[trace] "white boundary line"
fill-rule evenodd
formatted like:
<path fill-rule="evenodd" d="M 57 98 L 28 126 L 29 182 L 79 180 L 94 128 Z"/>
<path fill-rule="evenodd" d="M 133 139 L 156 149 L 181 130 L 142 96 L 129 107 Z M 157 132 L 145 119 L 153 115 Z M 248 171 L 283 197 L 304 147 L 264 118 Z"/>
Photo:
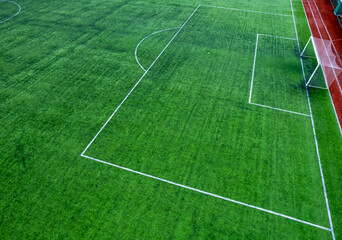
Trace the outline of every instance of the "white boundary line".
<path fill-rule="evenodd" d="M 12 16 L 11 17 L 4 20 L 0 21 L 0 23 L 2 23 L 6 22 L 10 20 L 16 16 L 21 12 L 21 6 L 17 3 L 12 1 L 4 0 L 0 0 L 0 4 L 2 2 L 9 2 L 18 6 L 18 11 Z"/>
<path fill-rule="evenodd" d="M 255 70 L 256 60 L 257 55 L 258 43 L 259 35 L 261 36 L 265 36 L 270 37 L 284 39 L 297 41 L 296 39 L 284 37 L 269 35 L 265 34 L 257 34 L 255 51 L 254 58 L 253 68 L 252 73 L 251 85 L 250 90 L 249 99 L 248 103 L 257 106 L 271 109 L 285 112 L 299 115 L 307 117 L 310 117 L 310 115 L 305 114 L 292 111 L 278 108 L 273 107 L 255 103 L 251 102 L 252 96 L 253 87 Z"/>
<path fill-rule="evenodd" d="M 315 142 L 317 156 L 318 158 L 318 162 L 320 170 L 322 185 L 324 192 L 325 199 L 327 211 L 328 216 L 330 225 L 330 232 L 331 230 L 333 240 L 335 240 L 335 236 L 333 226 L 330 210 L 327 193 L 325 183 L 320 156 L 318 144 L 314 122 L 313 117 L 310 100 L 307 86 L 305 86 L 308 103 L 311 117 L 311 121 L 312 125 L 314 138 Z M 300 46 L 297 29 L 296 25 L 294 12 L 292 4 L 292 0 L 290 0 L 291 8 L 296 36 L 297 40 L 299 54 L 301 54 Z M 303 72 L 304 82 L 306 82 L 304 72 L 304 68 L 302 60 L 302 58 L 300 58 L 301 63 Z"/>
<path fill-rule="evenodd" d="M 333 47 L 336 53 L 336 55 L 338 58 L 341 65 L 342 65 L 342 62 L 337 50 L 335 46 L 334 41 L 333 41 L 329 32 L 322 17 L 319 9 L 317 5 L 315 0 L 313 0 L 314 3 L 318 13 L 325 29 L 328 35 L 330 40 L 331 40 L 332 44 Z M 338 83 L 340 87 L 341 90 L 341 87 L 339 83 L 338 81 Z M 309 6 L 310 4 L 308 0 Z M 329 58 L 330 60 L 330 57 Z"/>
<path fill-rule="evenodd" d="M 207 7 L 216 8 L 229 10 L 236 11 L 241 11 L 255 13 L 270 15 L 283 16 L 287 17 L 291 17 L 291 15 L 282 14 L 267 12 L 257 11 L 242 9 L 232 8 L 224 7 L 209 5 L 202 5 L 200 6 Z"/>
<path fill-rule="evenodd" d="M 284 39 L 290 40 L 297 41 L 296 39 L 292 38 L 284 37 L 280 36 L 276 36 L 267 34 L 256 34 L 259 35 L 266 36 L 275 38 Z"/>
<path fill-rule="evenodd" d="M 256 60 L 258 45 L 259 34 L 257 34 L 256 43 L 254 58 L 253 67 L 252 73 L 251 84 L 249 97 L 249 101 L 247 102 L 251 103 L 252 94 L 254 79 L 255 70 Z"/>
<path fill-rule="evenodd" d="M 308 85 L 308 87 L 320 89 L 328 90 L 328 88 L 320 87 L 318 86 Z"/>
<path fill-rule="evenodd" d="M 316 57 L 303 55 L 302 57 L 307 58 L 318 59 Z"/>
<path fill-rule="evenodd" d="M 255 209 L 275 215 L 288 219 L 302 223 L 308 225 L 324 230 L 331 231 L 331 229 L 315 224 L 295 218 L 282 214 L 269 210 L 235 200 L 221 196 L 207 192 L 187 186 L 170 181 L 140 172 L 127 168 L 107 162 L 91 157 L 84 155 L 84 154 L 97 137 L 119 109 L 140 82 L 149 71 L 155 63 L 167 48 L 171 44 L 174 39 L 184 27 L 186 24 L 199 8 L 202 5 L 199 5 L 181 27 L 158 56 L 155 60 L 145 72 L 139 80 L 134 86 L 117 108 L 115 110 L 106 122 L 91 141 L 87 146 L 80 156 L 88 159 L 102 163 L 124 170 L 141 175 L 147 177 L 164 182 L 180 187 L 197 192 L 214 197 L 231 202 Z M 249 12 L 248 10 L 239 10 L 241 11 L 245 11 Z M 297 40 L 298 42 L 298 36 L 296 33 Z M 239 9 L 230 9 L 233 10 L 237 10 Z M 266 14 L 271 14 L 269 13 L 263 13 Z M 272 14 L 275 15 L 280 15 L 278 14 Z M 211 7 L 210 5 L 206 7 Z M 261 11 L 257 13 L 262 13 Z M 293 18 L 294 20 L 294 16 L 292 14 Z M 292 2 L 291 7 L 292 9 Z M 252 12 L 256 11 L 251 11 Z"/>
<path fill-rule="evenodd" d="M 326 53 L 328 57 L 329 55 L 325 45 L 323 41 L 323 39 L 319 28 L 318 27 L 317 20 L 316 22 L 315 16 L 311 7 L 311 5 L 309 1 L 307 1 L 308 5 L 310 9 L 315 23 L 320 36 L 323 43 L 324 48 Z M 336 120 L 340 130 L 341 136 L 342 134 L 342 127 L 339 121 L 339 120 L 335 107 L 335 105 L 332 99 L 331 94 L 329 89 L 329 93 L 331 101 L 332 102 L 334 111 L 336 116 Z M 333 72 L 335 76 L 337 83 L 340 89 L 342 95 L 342 91 L 338 81 L 335 71 L 333 67 Z M 328 82 L 327 84 L 327 79 L 325 75 L 325 71 L 324 70 L 322 71 L 323 73 L 326 84 L 326 86 L 329 86 Z M 303 4 L 304 12 L 307 20 L 307 13 L 306 15 L 304 4 L 302 0 L 302 6 Z M 313 36 L 312 33 L 310 24 L 309 23 L 309 27 L 311 35 L 312 36 Z M 329 60 L 329 61 L 332 67 L 332 64 L 329 56 Z"/>
<path fill-rule="evenodd" d="M 285 112 L 299 115 L 307 117 L 310 117 L 310 115 L 305 114 L 292 111 L 282 109 L 278 108 L 271 107 L 266 105 L 259 104 L 251 102 L 249 102 L 249 104 L 262 107 L 271 109 Z"/>
<path fill-rule="evenodd" d="M 179 29 L 176 33 L 164 48 L 154 61 L 134 86 L 122 101 L 112 114 L 101 128 L 94 137 L 84 150 L 81 155 L 83 155 L 87 150 L 90 146 L 95 140 L 105 127 L 108 123 L 113 117 L 122 105 L 134 90 L 141 81 L 146 75 L 159 58 L 173 41 L 179 33 L 184 27 L 190 19 L 195 13 L 199 8 L 202 5 L 199 5 L 192 13 L 189 17 Z"/>
<path fill-rule="evenodd" d="M 181 28 L 179 27 L 175 27 L 173 28 L 169 28 L 157 31 L 158 32 L 154 32 L 150 34 L 141 40 L 138 44 L 135 49 L 135 58 L 137 62 L 142 69 L 143 70 L 146 72 L 147 71 L 140 63 L 137 56 L 138 49 L 141 43 L 148 38 L 153 35 L 166 31 L 177 29 Z"/>
<path fill-rule="evenodd" d="M 258 210 L 278 216 L 298 222 L 318 228 L 325 230 L 330 231 L 330 229 L 322 226 L 305 221 L 295 218 L 279 213 L 259 207 L 242 202 L 228 198 L 215 194 L 204 191 L 184 185 L 177 183 L 164 179 L 137 171 L 127 168 L 98 159 L 81 154 L 82 157 L 95 161 L 109 165 L 117 168 L 137 174 L 150 178 L 163 182 L 183 188 L 197 192 L 203 194 L 217 198 L 234 203 Z"/>

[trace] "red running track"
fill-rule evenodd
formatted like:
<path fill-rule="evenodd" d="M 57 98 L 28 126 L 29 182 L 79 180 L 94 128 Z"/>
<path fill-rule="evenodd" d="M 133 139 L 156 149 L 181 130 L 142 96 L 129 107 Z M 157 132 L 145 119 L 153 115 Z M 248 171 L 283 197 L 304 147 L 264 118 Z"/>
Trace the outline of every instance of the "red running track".
<path fill-rule="evenodd" d="M 335 62 L 342 68 L 342 31 L 329 0 L 302 0 L 303 5 L 312 35 L 314 37 L 315 45 L 322 46 L 324 45 L 324 51 L 318 51 L 318 55 L 329 52 L 328 56 L 332 54 L 336 56 Z M 341 130 L 342 132 L 342 70 L 329 66 L 322 66 L 330 94 Z M 325 57 L 324 56 L 319 56 L 320 59 Z M 329 42 L 329 46 L 325 43 Z"/>

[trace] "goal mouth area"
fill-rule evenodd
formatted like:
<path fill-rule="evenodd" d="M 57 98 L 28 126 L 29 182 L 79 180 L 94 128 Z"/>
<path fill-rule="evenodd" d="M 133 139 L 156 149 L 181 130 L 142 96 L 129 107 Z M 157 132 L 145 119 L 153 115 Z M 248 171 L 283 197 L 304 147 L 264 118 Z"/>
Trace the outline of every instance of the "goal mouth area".
<path fill-rule="evenodd" d="M 336 81 L 342 78 L 342 61 L 337 53 L 332 40 L 329 40 L 311 36 L 307 42 L 301 54 L 301 57 L 314 57 L 305 55 L 305 52 L 311 41 L 315 54 L 314 58 L 316 58 L 318 63 L 317 66 L 307 82 L 306 85 L 310 85 L 309 84 L 319 67 L 321 67 L 325 78 L 326 84 L 328 88 Z"/>

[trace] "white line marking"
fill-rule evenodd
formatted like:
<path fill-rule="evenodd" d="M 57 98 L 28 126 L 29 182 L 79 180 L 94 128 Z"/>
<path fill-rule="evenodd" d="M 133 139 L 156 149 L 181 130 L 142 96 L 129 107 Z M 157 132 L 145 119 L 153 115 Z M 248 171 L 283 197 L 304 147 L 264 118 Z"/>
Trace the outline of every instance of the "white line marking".
<path fill-rule="evenodd" d="M 141 40 L 138 44 L 135 49 L 135 58 L 140 67 L 146 72 L 146 70 L 140 63 L 137 56 L 137 52 L 139 47 L 141 43 L 149 37 L 153 35 L 158 34 L 158 33 L 170 30 L 178 29 L 181 27 L 175 27 L 173 28 L 169 28 L 165 29 L 155 32 L 152 33 L 147 36 Z"/>
<path fill-rule="evenodd" d="M 192 13 L 189 17 L 180 28 L 177 32 L 172 38 L 150 66 L 145 72 L 142 76 L 130 91 L 122 101 L 112 114 L 101 128 L 82 153 L 82 155 L 83 155 L 95 140 L 105 127 L 108 123 L 113 117 L 122 105 L 134 90 L 141 81 L 149 71 L 159 58 L 173 41 L 179 33 L 184 27 L 197 10 L 199 9 L 200 5 L 192 12 Z"/>
<path fill-rule="evenodd" d="M 177 186 L 194 191 L 207 195 L 222 199 L 231 202 L 255 209 L 275 215 L 295 221 L 328 231 L 331 231 L 331 229 L 315 224 L 295 218 L 282 214 L 245 203 L 231 199 L 207 192 L 180 184 L 150 175 L 140 172 L 134 170 L 110 163 L 94 158 L 84 155 L 84 154 L 100 133 L 128 97 L 143 78 L 155 63 L 170 44 L 198 9 L 202 5 L 199 5 L 190 16 L 182 26 L 155 60 L 131 90 L 125 98 L 116 109 L 107 121 L 85 149 L 80 156 L 115 167 L 124 170 L 144 176 L 164 182 Z M 298 34 L 297 36 L 297 42 L 298 40 Z M 292 8 L 292 2 L 291 5 Z M 277 15 L 279 14 L 274 14 Z"/>
<path fill-rule="evenodd" d="M 301 57 L 306 58 L 310 58 L 317 59 L 317 58 L 313 56 L 308 56 L 304 55 Z"/>
<path fill-rule="evenodd" d="M 318 146 L 318 142 L 317 140 L 315 127 L 313 117 L 310 100 L 307 85 L 306 87 L 305 85 L 308 102 L 310 112 L 311 120 L 313 131 L 316 149 L 320 171 L 322 183 L 326 204 L 327 211 L 329 219 L 330 227 L 330 232 L 331 230 L 333 240 L 335 240 L 335 236 L 331 217 L 329 204 L 326 189 L 323 172 L 321 162 L 319 150 Z M 296 25 L 294 12 L 292 4 L 292 0 L 290 0 L 292 14 L 293 16 L 294 27 L 295 29 L 298 47 L 299 54 L 301 53 L 299 40 Z M 302 61 L 302 59 L 300 58 L 302 66 L 303 75 L 304 77 L 304 67 Z M 304 82 L 306 82 L 305 80 L 304 78 Z M 305 10 L 304 6 L 303 7 Z"/>
<path fill-rule="evenodd" d="M 11 17 L 4 20 L 0 21 L 0 23 L 2 23 L 6 22 L 10 20 L 16 16 L 21 12 L 21 6 L 17 3 L 12 1 L 4 0 L 0 0 L 0 4 L 2 2 L 9 2 L 18 6 L 18 11 L 12 16 Z"/>
<path fill-rule="evenodd" d="M 250 104 L 262 107 L 271 109 L 285 112 L 299 115 L 307 117 L 310 117 L 310 115 L 305 114 L 292 111 L 282 109 L 278 108 L 276 108 L 264 105 L 251 102 L 248 103 Z"/>
<path fill-rule="evenodd" d="M 305 46 L 300 55 L 302 57 L 305 51 L 309 44 L 312 40 L 312 36 L 311 35 Z"/>
<path fill-rule="evenodd" d="M 341 65 L 342 65 L 342 62 L 339 55 L 334 43 L 333 42 L 335 41 L 333 41 L 329 32 L 322 17 L 319 9 L 317 5 L 315 0 L 313 0 L 314 3 L 316 7 L 318 13 L 325 29 L 328 35 L 330 40 L 331 40 L 333 48 L 334 48 L 336 55 L 338 58 Z M 339 86 L 341 85 L 338 82 Z M 308 0 L 309 6 L 310 4 Z M 341 90 L 341 87 L 340 88 Z"/>
<path fill-rule="evenodd" d="M 323 43 L 324 48 L 326 53 L 328 57 L 329 55 L 325 45 L 319 28 L 314 14 L 309 1 L 307 1 L 309 7 L 316 25 L 318 31 L 321 39 Z M 332 99 L 330 91 L 329 92 L 329 93 L 334 110 L 336 116 L 336 120 L 340 129 L 340 132 L 342 136 L 342 124 L 340 124 L 339 120 L 335 107 L 335 105 Z M 342 94 L 342 90 L 335 72 L 335 69 L 333 69 L 333 72 L 335 76 L 336 80 Z M 323 72 L 326 83 L 327 88 L 329 85 L 327 82 L 327 78 L 325 75 L 325 71 L 321 71 Z M 331 60 L 330 57 L 328 58 L 331 66 L 332 66 Z M 313 37 L 310 24 L 309 25 L 310 31 Z M 305 10 L 304 4 L 302 1 L 303 7 Z M 306 13 L 304 9 L 304 12 L 308 20 Z M 335 49 L 336 53 L 338 52 Z M 335 45 L 333 44 L 332 44 L 333 46 Z M 330 38 L 330 35 L 329 36 Z M 331 38 L 330 39 L 331 41 Z M 315 47 L 315 44 L 314 45 Z"/>
<path fill-rule="evenodd" d="M 321 63 L 320 65 L 319 61 L 316 67 L 308 81 L 306 82 L 306 86 L 310 84 L 311 80 L 312 80 L 316 73 L 319 68 L 320 66 L 321 68 Z"/>
<path fill-rule="evenodd" d="M 250 89 L 249 102 L 247 103 L 254 105 L 262 107 L 271 109 L 285 112 L 299 115 L 303 116 L 310 117 L 309 115 L 292 111 L 278 108 L 273 107 L 260 104 L 254 103 L 251 101 L 252 97 L 252 93 L 254 80 L 255 69 L 257 53 L 258 45 L 258 41 L 259 35 L 270 37 L 280 38 L 292 40 L 297 40 L 292 38 L 282 37 L 276 36 L 264 34 L 257 34 L 256 45 L 255 50 L 253 67 L 251 85 Z"/>
<path fill-rule="evenodd" d="M 328 90 L 328 88 L 321 87 L 317 86 L 308 85 L 308 87 L 320 89 Z"/>
<path fill-rule="evenodd" d="M 290 40 L 297 41 L 296 39 L 292 38 L 284 37 L 280 36 L 276 36 L 267 34 L 257 34 L 259 35 L 271 37 L 275 38 L 284 39 Z"/>
<path fill-rule="evenodd" d="M 190 190 L 203 194 L 217 198 L 234 203 L 265 212 L 278 216 L 295 221 L 308 225 L 325 230 L 330 231 L 330 229 L 322 226 L 305 221 L 292 217 L 279 213 L 259 207 L 245 203 L 235 200 L 218 195 L 204 191 L 184 185 L 177 183 L 164 179 L 137 171 L 124 167 L 101 160 L 81 154 L 81 156 L 91 160 L 106 164 L 117 168 L 137 174 L 150 178 L 167 183 L 173 185 Z"/>
<path fill-rule="evenodd" d="M 229 10 L 236 11 L 241 11 L 255 13 L 270 15 L 275 15 L 280 16 L 291 17 L 291 15 L 281 14 L 268 12 L 256 11 L 244 9 L 231 8 L 218 6 L 208 5 L 202 5 L 200 6 L 207 7 L 216 8 Z"/>
<path fill-rule="evenodd" d="M 320 60 L 318 52 L 315 41 L 314 40 L 312 35 L 311 37 L 312 41 L 312 45 L 314 49 L 315 55 L 318 62 L 319 63 L 321 63 L 321 60 Z M 331 65 L 331 62 L 330 63 Z"/>
<path fill-rule="evenodd" d="M 251 103 L 252 93 L 254 78 L 255 69 L 256 61 L 257 52 L 258 46 L 258 42 L 259 34 L 257 34 L 256 43 L 254 58 L 253 66 L 252 75 L 251 83 L 250 92 L 249 99 L 249 103 Z"/>

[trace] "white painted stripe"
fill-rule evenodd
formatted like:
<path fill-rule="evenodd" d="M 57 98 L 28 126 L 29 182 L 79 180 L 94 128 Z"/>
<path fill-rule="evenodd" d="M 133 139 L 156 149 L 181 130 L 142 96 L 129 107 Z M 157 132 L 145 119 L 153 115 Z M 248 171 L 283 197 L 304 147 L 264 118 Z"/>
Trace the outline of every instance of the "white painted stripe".
<path fill-rule="evenodd" d="M 214 194 L 190 187 L 170 181 L 150 175 L 130 169 L 117 165 L 113 164 L 94 158 L 84 155 L 84 154 L 89 147 L 99 134 L 114 115 L 120 107 L 143 78 L 166 49 L 190 19 L 200 6 L 198 6 L 182 26 L 163 50 L 139 80 L 129 93 L 117 108 L 111 116 L 100 130 L 93 139 L 88 145 L 81 155 L 83 157 L 99 162 L 109 165 L 131 172 L 147 177 L 154 179 L 171 184 L 177 186 L 194 191 L 207 195 L 221 199 L 238 204 L 265 212 L 295 221 L 328 231 L 332 231 L 330 229 L 322 226 L 305 221 L 295 218 L 282 214 L 245 203 L 231 199 L 227 198 Z"/>
<path fill-rule="evenodd" d="M 342 127 L 339 122 L 337 112 L 336 113 L 335 105 L 332 99 L 331 93 L 332 92 L 328 91 L 331 102 L 333 106 L 334 111 L 338 127 L 339 127 L 341 135 L 342 135 Z M 302 0 L 303 11 L 306 17 L 306 19 L 308 19 L 306 11 L 303 9 L 305 9 L 303 1 Z M 322 70 L 326 84 L 327 87 L 328 85 L 326 78 L 324 70 L 323 72 Z M 311 35 L 312 37 L 312 33 L 311 26 L 312 25 L 308 24 Z M 304 73 L 304 77 L 305 79 L 305 75 Z M 306 80 L 305 81 L 306 83 Z"/>
<path fill-rule="evenodd" d="M 271 109 L 285 112 L 299 115 L 307 117 L 310 117 L 310 115 L 305 114 L 296 112 L 283 109 L 273 107 L 265 105 L 255 103 L 251 102 L 248 103 L 250 104 L 262 107 Z"/>
<path fill-rule="evenodd" d="M 329 56 L 328 52 L 324 43 L 323 40 L 321 33 L 318 27 L 317 20 L 316 22 L 315 16 L 311 7 L 311 5 L 308 0 L 307 2 L 309 7 L 316 25 L 320 36 L 323 43 L 323 45 L 325 49 L 326 54 Z M 335 105 L 332 99 L 330 91 L 329 92 L 329 96 L 330 94 L 331 101 L 334 107 L 333 106 L 335 114 L 337 123 L 339 127 L 341 135 L 342 135 L 342 127 L 339 121 L 335 106 Z M 335 69 L 333 69 L 333 72 L 335 76 L 337 82 L 340 89 L 342 95 L 342 90 L 339 84 L 337 76 L 335 72 Z M 324 71 L 323 72 L 326 83 L 326 86 L 330 86 L 329 85 L 327 82 L 327 78 Z M 309 25 L 309 26 L 311 34 L 312 36 L 312 32 L 310 24 Z M 330 58 L 330 57 L 328 58 L 331 65 L 332 67 L 332 64 Z M 305 11 L 304 10 L 307 19 L 308 19 Z M 303 7 L 304 9 L 304 5 L 302 1 Z"/>
<path fill-rule="evenodd" d="M 259 35 L 271 37 L 276 38 L 285 39 L 289 40 L 298 41 L 296 39 L 292 38 L 284 37 L 280 36 L 276 36 L 267 34 L 257 34 Z"/>
<path fill-rule="evenodd" d="M 249 103 L 251 103 L 252 94 L 254 79 L 255 70 L 256 60 L 257 53 L 258 43 L 259 34 L 257 34 L 256 43 L 254 58 L 253 66 L 252 75 L 251 83 L 250 92 L 249 99 Z"/>
<path fill-rule="evenodd" d="M 325 24 L 324 20 L 321 15 L 320 11 L 317 5 L 315 0 L 313 0 L 313 1 L 315 5 L 320 18 L 326 31 L 328 35 L 330 40 L 331 40 L 332 44 L 333 47 L 337 57 L 338 57 L 340 63 L 342 66 L 342 62 L 337 50 L 334 43 L 333 44 L 334 40 L 332 40 L 332 38 Z"/>
<path fill-rule="evenodd" d="M 203 194 L 217 198 L 234 203 L 258 210 L 278 216 L 295 221 L 308 225 L 325 230 L 330 231 L 330 229 L 322 226 L 305 221 L 292 217 L 279 213 L 259 207 L 228 198 L 215 194 L 204 191 L 184 185 L 177 183 L 164 179 L 137 171 L 124 167 L 114 164 L 98 159 L 81 154 L 82 157 L 112 166 L 117 168 L 137 174 L 150 178 L 163 182 L 183 188 L 197 192 Z"/>
<path fill-rule="evenodd" d="M 308 87 L 320 89 L 328 90 L 328 88 L 320 87 L 318 86 L 308 85 Z"/>
<path fill-rule="evenodd" d="M 302 55 L 303 58 L 309 58 L 318 59 L 318 58 L 311 56 Z"/>
<path fill-rule="evenodd" d="M 184 27 L 198 9 L 201 6 L 199 5 L 192 13 L 189 17 L 180 28 L 177 32 L 172 38 L 150 66 L 145 72 L 142 76 L 130 91 L 122 101 L 112 114 L 101 128 L 97 133 L 95 136 L 87 146 L 83 152 L 81 153 L 84 154 L 95 140 L 105 127 L 108 123 L 113 117 L 122 105 L 134 90 L 138 85 L 141 81 L 146 75 L 152 67 L 157 61 L 164 52 L 173 41 L 179 33 Z"/>
<path fill-rule="evenodd" d="M 177 29 L 181 28 L 179 27 L 175 27 L 173 28 L 169 28 L 158 31 L 150 34 L 141 40 L 138 44 L 135 49 L 135 58 L 140 67 L 146 72 L 146 70 L 140 63 L 137 56 L 138 49 L 141 43 L 148 38 L 153 35 L 166 31 Z"/>
<path fill-rule="evenodd" d="M 254 105 L 262 107 L 271 109 L 285 112 L 300 115 L 310 117 L 309 115 L 292 111 L 287 110 L 273 107 L 260 104 L 254 103 L 251 101 L 252 97 L 252 93 L 254 80 L 255 69 L 257 52 L 258 45 L 258 41 L 259 35 L 261 35 L 269 37 L 282 38 L 292 40 L 297 40 L 292 38 L 280 37 L 271 35 L 263 34 L 257 34 L 256 44 L 254 58 L 253 68 L 252 73 L 252 77 L 250 90 L 249 101 L 248 103 Z"/>
<path fill-rule="evenodd" d="M 330 227 L 330 232 L 331 230 L 333 240 L 335 240 L 335 236 L 332 222 L 329 204 L 326 189 L 323 172 L 321 162 L 318 144 L 314 122 L 313 117 L 311 105 L 307 86 L 305 86 L 306 90 L 307 97 L 310 113 L 313 132 L 318 160 L 320 171 L 322 183 L 325 199 L 327 211 L 329 219 Z M 290 0 L 292 14 L 293 16 L 294 26 L 296 34 L 298 47 L 299 54 L 301 53 L 299 40 L 296 25 L 294 12 L 292 4 L 292 0 Z M 302 58 L 300 58 L 302 65 L 303 77 L 304 75 L 304 67 L 302 62 Z M 306 82 L 305 80 L 304 78 L 304 82 Z"/>
<path fill-rule="evenodd" d="M 10 20 L 16 16 L 21 12 L 21 6 L 17 3 L 12 1 L 4 0 L 0 0 L 0 2 L 9 2 L 18 6 L 18 11 L 12 16 L 4 20 L 0 21 L 0 23 L 2 23 L 6 22 Z"/>
<path fill-rule="evenodd" d="M 266 12 L 258 11 L 243 9 L 231 8 L 218 6 L 208 5 L 202 5 L 200 6 L 207 7 L 216 8 L 230 10 L 235 11 L 239 11 L 255 13 L 270 15 L 283 16 L 287 17 L 291 17 L 291 15 L 282 14 L 276 13 Z"/>

